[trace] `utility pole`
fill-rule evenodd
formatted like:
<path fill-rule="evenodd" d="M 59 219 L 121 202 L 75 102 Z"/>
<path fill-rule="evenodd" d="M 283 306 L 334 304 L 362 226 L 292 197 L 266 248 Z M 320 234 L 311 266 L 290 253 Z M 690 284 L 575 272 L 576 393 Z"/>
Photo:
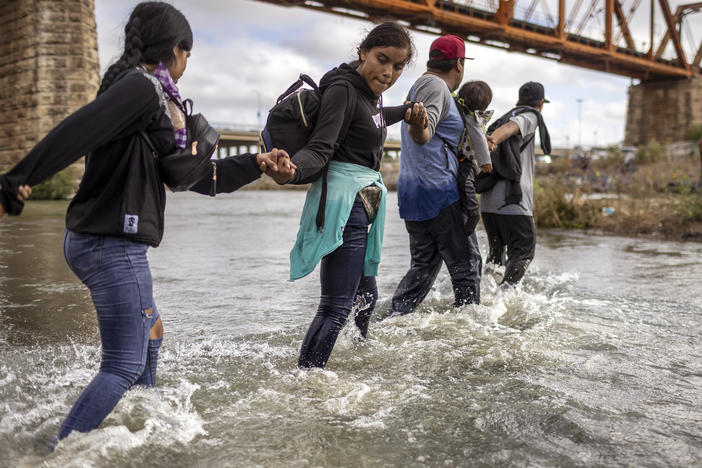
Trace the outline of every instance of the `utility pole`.
<path fill-rule="evenodd" d="M 581 151 L 582 149 L 581 130 L 582 122 L 581 107 L 583 100 L 582 98 L 577 98 L 576 100 L 578 104 L 578 121 L 579 125 L 578 132 L 578 146 Z"/>

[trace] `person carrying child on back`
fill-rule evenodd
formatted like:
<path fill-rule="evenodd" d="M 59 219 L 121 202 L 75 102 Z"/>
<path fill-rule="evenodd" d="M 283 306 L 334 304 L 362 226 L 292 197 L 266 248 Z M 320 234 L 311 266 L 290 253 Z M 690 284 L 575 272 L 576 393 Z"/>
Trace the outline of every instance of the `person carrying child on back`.
<path fill-rule="evenodd" d="M 425 129 L 402 124 L 400 171 L 397 184 L 399 212 L 409 236 L 410 267 L 396 288 L 392 300 L 391 317 L 412 313 L 428 295 L 444 263 L 449 273 L 454 293 L 454 307 L 480 302 L 480 260 L 477 240 L 465 234 L 466 216 L 461 204 L 457 180 L 459 161 L 457 150 L 464 131 L 464 123 L 456 102 L 452 95 L 462 81 L 467 60 L 464 40 L 454 35 L 446 35 L 435 39 L 430 46 L 426 72 L 414 82 L 408 93 L 408 100 L 425 103 L 429 124 Z"/>

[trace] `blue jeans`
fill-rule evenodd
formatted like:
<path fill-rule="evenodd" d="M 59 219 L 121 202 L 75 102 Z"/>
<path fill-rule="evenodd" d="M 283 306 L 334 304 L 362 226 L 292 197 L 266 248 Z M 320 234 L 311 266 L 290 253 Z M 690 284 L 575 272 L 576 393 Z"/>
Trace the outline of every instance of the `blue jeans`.
<path fill-rule="evenodd" d="M 160 339 L 149 340 L 149 334 L 158 317 L 152 294 L 152 280 L 146 253 L 149 246 L 122 238 L 96 235 L 80 234 L 67 230 L 64 239 L 64 254 L 70 268 L 89 289 L 97 313 L 102 349 L 102 359 L 99 372 L 81 394 L 61 426 L 58 439 L 64 438 L 72 431 L 87 432 L 97 427 L 112 410 L 125 392 L 135 384 L 153 386 L 156 382 L 156 368 Z"/>
<path fill-rule="evenodd" d="M 298 364 L 300 368 L 325 367 L 338 336 L 353 308 L 357 309 L 355 320 L 362 336 L 366 336 L 371 315 L 376 303 L 378 295 L 375 277 L 362 276 L 367 243 L 369 220 L 362 202 L 357 196 L 343 233 L 343 244 L 322 259 L 320 272 L 321 288 L 321 295 L 317 313 L 302 343 Z"/>

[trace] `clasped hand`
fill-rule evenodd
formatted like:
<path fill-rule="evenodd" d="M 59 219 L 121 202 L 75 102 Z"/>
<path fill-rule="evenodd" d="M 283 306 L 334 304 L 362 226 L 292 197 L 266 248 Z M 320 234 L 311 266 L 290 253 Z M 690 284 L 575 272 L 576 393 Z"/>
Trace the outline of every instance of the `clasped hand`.
<path fill-rule="evenodd" d="M 486 139 L 488 144 L 488 149 L 490 153 L 494 152 L 497 148 L 497 144 L 493 136 L 494 135 L 486 135 Z"/>
<path fill-rule="evenodd" d="M 28 199 L 31 194 L 32 190 L 30 186 L 28 185 L 20 185 L 18 190 L 17 199 L 21 201 Z M 0 203 L 0 218 L 2 218 L 4 214 L 4 209 L 2 205 Z"/>
<path fill-rule="evenodd" d="M 404 120 L 410 125 L 416 126 L 422 129 L 426 128 L 428 125 L 428 117 L 426 109 L 422 102 L 417 102 L 412 105 L 405 113 Z M 406 104 L 410 104 L 410 100 L 404 103 Z"/>
<path fill-rule="evenodd" d="M 266 173 L 269 176 L 277 183 L 282 185 L 288 182 L 294 174 L 296 166 L 290 159 L 290 157 L 285 150 L 273 148 L 270 152 L 257 154 L 256 160 L 261 171 Z"/>

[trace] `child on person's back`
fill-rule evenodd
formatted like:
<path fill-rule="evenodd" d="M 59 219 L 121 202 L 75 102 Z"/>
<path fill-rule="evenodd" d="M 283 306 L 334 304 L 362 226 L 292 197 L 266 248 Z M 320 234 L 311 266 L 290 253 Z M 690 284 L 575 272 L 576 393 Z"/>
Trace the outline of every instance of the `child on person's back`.
<path fill-rule="evenodd" d="M 490 172 L 492 167 L 486 135 L 486 125 L 494 112 L 486 110 L 492 99 L 492 90 L 485 81 L 469 81 L 459 89 L 457 102 L 461 109 L 464 117 L 465 133 L 460 145 L 461 156 L 467 156 L 474 160 L 483 172 Z"/>
<path fill-rule="evenodd" d="M 462 208 L 467 217 L 464 228 L 466 235 L 472 234 L 480 218 L 479 207 L 475 186 L 478 168 L 485 173 L 492 172 L 492 167 L 488 142 L 486 135 L 486 124 L 492 115 L 492 111 L 485 110 L 492 100 L 492 91 L 485 81 L 469 81 L 461 87 L 456 98 L 456 102 L 464 121 L 464 132 L 459 144 L 457 156 L 460 162 L 458 169 L 457 177 Z"/>

